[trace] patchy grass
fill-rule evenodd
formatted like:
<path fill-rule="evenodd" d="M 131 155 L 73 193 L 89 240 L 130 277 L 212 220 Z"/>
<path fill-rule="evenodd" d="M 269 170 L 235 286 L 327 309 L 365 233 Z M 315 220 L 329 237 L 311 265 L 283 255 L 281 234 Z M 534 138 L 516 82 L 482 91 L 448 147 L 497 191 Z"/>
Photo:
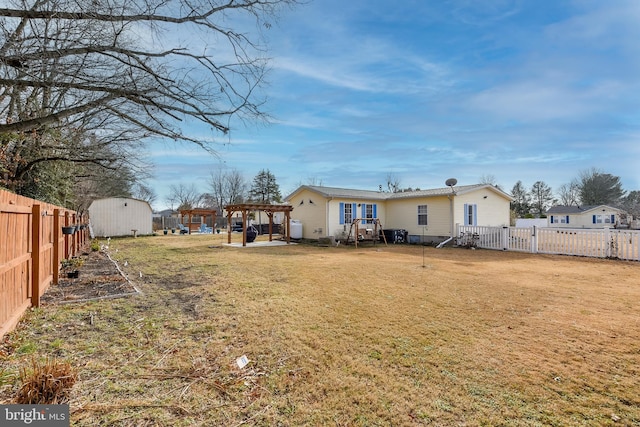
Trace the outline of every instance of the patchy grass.
<path fill-rule="evenodd" d="M 111 240 L 111 253 L 144 293 L 137 297 L 61 306 L 45 306 L 29 313 L 17 331 L 9 336 L 0 353 L 0 401 L 11 402 L 18 387 L 16 373 L 34 357 L 54 356 L 71 364 L 79 375 L 70 396 L 73 425 L 363 425 L 501 425 L 524 426 L 640 425 L 640 320 L 636 302 L 640 300 L 639 264 L 595 259 L 546 256 L 476 250 L 425 248 L 413 246 L 318 247 L 307 245 L 237 249 L 220 246 L 225 235 L 193 235 Z M 250 364 L 239 370 L 235 359 L 246 354 Z"/>

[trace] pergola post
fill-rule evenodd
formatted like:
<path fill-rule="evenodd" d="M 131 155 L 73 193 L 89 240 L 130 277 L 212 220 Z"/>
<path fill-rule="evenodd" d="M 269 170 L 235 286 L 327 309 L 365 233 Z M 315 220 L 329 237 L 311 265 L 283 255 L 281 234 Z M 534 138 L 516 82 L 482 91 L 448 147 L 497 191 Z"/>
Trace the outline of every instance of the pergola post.
<path fill-rule="evenodd" d="M 291 222 L 290 215 L 290 211 L 286 211 L 285 214 L 286 235 L 286 240 L 289 245 L 290 241 L 290 237 L 291 239 L 290 230 L 290 220 Z"/>
<path fill-rule="evenodd" d="M 269 219 L 269 229 L 268 227 L 269 233 L 269 241 L 272 241 L 273 227 L 273 219 L 274 213 L 272 212 L 267 212 L 267 215 Z"/>
<path fill-rule="evenodd" d="M 247 219 L 248 221 L 247 214 L 247 209 L 243 209 L 242 212 L 243 233 L 243 246 L 246 246 L 247 236 Z"/>

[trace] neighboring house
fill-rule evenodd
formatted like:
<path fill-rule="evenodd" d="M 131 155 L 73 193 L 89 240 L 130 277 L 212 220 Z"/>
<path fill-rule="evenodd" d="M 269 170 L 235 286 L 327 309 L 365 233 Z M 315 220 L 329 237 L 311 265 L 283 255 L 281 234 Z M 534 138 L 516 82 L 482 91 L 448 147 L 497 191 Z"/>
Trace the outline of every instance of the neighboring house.
<path fill-rule="evenodd" d="M 516 218 L 515 228 L 520 228 L 541 227 L 547 227 L 549 226 L 547 218 Z"/>
<path fill-rule="evenodd" d="M 153 214 L 153 218 L 169 217 L 179 218 L 179 212 L 176 210 L 170 209 L 166 209 L 161 211 L 160 211 Z"/>
<path fill-rule="evenodd" d="M 152 209 L 148 202 L 130 198 L 106 198 L 102 199 L 94 200 L 89 207 L 89 213 L 92 236 L 100 237 L 131 236 L 136 229 L 136 235 L 146 235 L 153 234 L 152 225 Z"/>
<path fill-rule="evenodd" d="M 559 205 L 550 208 L 547 212 L 548 227 L 565 228 L 604 228 L 608 227 L 613 228 L 619 225 L 623 214 L 625 215 L 624 211 L 607 205 L 587 206 L 566 206 Z"/>
<path fill-rule="evenodd" d="M 324 236 L 332 236 L 342 238 L 348 235 L 353 220 L 361 218 L 361 227 L 371 227 L 378 219 L 383 229 L 406 230 L 409 236 L 409 242 L 441 242 L 453 234 L 455 224 L 486 226 L 508 226 L 510 221 L 510 208 L 511 196 L 492 185 L 479 184 L 415 191 L 394 193 L 303 185 L 284 199 L 294 207 L 291 218 L 301 222 L 303 238 L 314 239 Z"/>

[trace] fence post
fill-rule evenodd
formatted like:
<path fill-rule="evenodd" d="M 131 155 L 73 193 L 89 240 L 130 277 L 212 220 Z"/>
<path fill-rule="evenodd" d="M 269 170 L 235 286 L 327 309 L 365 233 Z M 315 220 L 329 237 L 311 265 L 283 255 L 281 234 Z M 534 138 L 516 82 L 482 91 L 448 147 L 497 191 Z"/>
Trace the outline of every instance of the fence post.
<path fill-rule="evenodd" d="M 531 242 L 531 253 L 535 254 L 538 253 L 538 238 L 537 227 L 534 225 L 532 229 Z"/>
<path fill-rule="evenodd" d="M 53 258 L 52 262 L 53 282 L 54 284 L 58 284 L 59 278 L 59 269 L 61 260 L 60 251 L 60 247 L 59 243 L 61 231 L 60 216 L 60 209 L 54 209 L 53 214 Z"/>
<path fill-rule="evenodd" d="M 32 261 L 31 266 L 32 266 L 31 285 L 31 305 L 34 307 L 39 307 L 40 303 L 40 266 L 41 262 L 40 258 L 41 244 L 41 206 L 35 203 L 32 207 L 32 228 L 31 232 L 32 236 L 32 250 L 31 257 Z"/>
<path fill-rule="evenodd" d="M 70 253 L 70 235 L 64 235 L 64 258 L 67 259 L 71 258 Z M 70 226 L 69 219 L 69 212 L 65 210 L 64 217 L 65 215 L 64 223 L 65 227 L 66 227 Z"/>
<path fill-rule="evenodd" d="M 505 226 L 503 226 L 502 231 L 501 242 L 502 246 L 502 250 L 505 251 L 509 249 L 509 231 L 510 231 L 509 227 Z"/>

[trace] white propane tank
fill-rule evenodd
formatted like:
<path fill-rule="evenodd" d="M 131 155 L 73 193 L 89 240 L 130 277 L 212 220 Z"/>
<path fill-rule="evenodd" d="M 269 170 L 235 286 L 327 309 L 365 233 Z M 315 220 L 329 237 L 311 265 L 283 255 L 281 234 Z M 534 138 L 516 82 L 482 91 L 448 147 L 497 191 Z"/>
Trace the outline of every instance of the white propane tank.
<path fill-rule="evenodd" d="M 290 223 L 290 237 L 293 239 L 302 239 L 303 234 L 302 225 L 301 221 L 297 220 L 291 220 Z"/>

